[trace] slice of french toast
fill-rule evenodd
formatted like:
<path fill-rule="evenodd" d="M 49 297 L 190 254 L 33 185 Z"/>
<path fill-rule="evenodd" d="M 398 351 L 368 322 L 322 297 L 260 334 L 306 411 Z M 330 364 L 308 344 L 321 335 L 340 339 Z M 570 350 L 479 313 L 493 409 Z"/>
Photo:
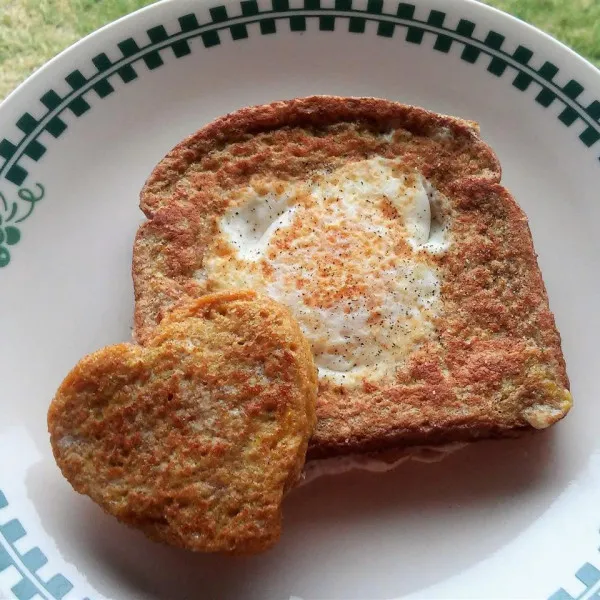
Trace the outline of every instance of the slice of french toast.
<path fill-rule="evenodd" d="M 141 207 L 148 219 L 140 227 L 134 244 L 135 338 L 144 345 L 166 314 L 181 302 L 223 289 L 254 288 L 288 306 L 310 343 L 320 373 L 316 429 L 309 446 L 309 459 L 520 434 L 524 431 L 545 428 L 564 417 L 572 403 L 560 341 L 538 265 L 526 216 L 502 184 L 499 162 L 474 123 L 381 99 L 319 96 L 242 109 L 209 124 L 177 145 L 154 169 L 141 192 Z"/>

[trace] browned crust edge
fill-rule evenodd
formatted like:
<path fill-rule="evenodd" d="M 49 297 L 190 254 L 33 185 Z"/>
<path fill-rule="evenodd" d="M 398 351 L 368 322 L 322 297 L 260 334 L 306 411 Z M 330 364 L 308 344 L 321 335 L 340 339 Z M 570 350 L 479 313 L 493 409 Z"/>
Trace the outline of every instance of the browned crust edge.
<path fill-rule="evenodd" d="M 422 108 L 378 98 L 364 97 L 311 96 L 244 108 L 220 117 L 181 141 L 161 160 L 145 183 L 140 194 L 140 208 L 150 220 L 160 204 L 160 199 L 168 193 L 172 186 L 200 156 L 246 136 L 284 127 L 323 126 L 339 122 L 356 121 L 388 129 L 400 127 L 416 135 L 425 137 L 444 127 L 450 129 L 455 136 L 467 138 L 473 145 L 473 153 L 485 152 L 493 159 L 493 166 L 489 174 L 490 179 L 499 181 L 501 176 L 501 166 L 493 151 L 480 139 L 478 125 L 472 122 L 432 112 Z"/>

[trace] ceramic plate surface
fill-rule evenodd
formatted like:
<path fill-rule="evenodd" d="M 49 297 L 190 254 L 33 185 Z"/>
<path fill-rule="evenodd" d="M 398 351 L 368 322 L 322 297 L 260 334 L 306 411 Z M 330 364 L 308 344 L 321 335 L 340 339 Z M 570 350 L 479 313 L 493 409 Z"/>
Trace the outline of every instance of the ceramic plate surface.
<path fill-rule="evenodd" d="M 202 598 L 383 600 L 393 598 L 600 599 L 600 403 L 598 398 L 600 286 L 597 275 L 600 252 L 600 72 L 563 46 L 520 21 L 468 0 L 421 0 L 413 4 L 387 0 L 233 0 L 226 2 L 175 0 L 154 5 L 95 33 L 52 60 L 0 106 L 0 598 L 63 600 L 198 599 Z M 484 139 L 497 151 L 504 169 L 503 181 L 528 214 L 539 260 L 562 337 L 575 403 L 572 413 L 552 431 L 528 439 L 475 444 L 436 464 L 408 463 L 387 474 L 357 472 L 319 479 L 293 492 L 286 500 L 283 538 L 272 552 L 248 559 L 196 555 L 155 544 L 107 516 L 89 500 L 73 492 L 53 462 L 46 427 L 46 408 L 62 378 L 82 355 L 110 343 L 130 339 L 133 300 L 130 270 L 132 240 L 141 220 L 137 195 L 152 167 L 178 141 L 215 117 L 244 106 L 312 94 L 366 95 L 384 97 L 479 121 Z"/>

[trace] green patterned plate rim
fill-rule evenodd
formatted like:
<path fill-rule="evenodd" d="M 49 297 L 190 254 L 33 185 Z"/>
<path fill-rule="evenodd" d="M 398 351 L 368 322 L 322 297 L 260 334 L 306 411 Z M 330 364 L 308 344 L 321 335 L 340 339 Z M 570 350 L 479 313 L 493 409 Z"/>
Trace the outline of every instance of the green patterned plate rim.
<path fill-rule="evenodd" d="M 157 25 L 147 30 L 148 43 L 141 47 L 131 36 L 116 44 L 123 58 L 111 62 L 106 53 L 100 53 L 91 59 L 96 74 L 86 77 L 77 68 L 64 77 L 72 91 L 63 96 L 50 88 L 39 99 L 44 108 L 44 115 L 37 119 L 25 111 L 15 123 L 23 135 L 19 141 L 0 135 L 0 178 L 20 187 L 17 200 L 10 202 L 0 192 L 0 268 L 8 265 L 12 259 L 9 247 L 20 241 L 20 229 L 16 226 L 31 216 L 36 202 L 43 198 L 44 186 L 24 187 L 30 173 L 19 162 L 23 155 L 35 161 L 42 160 L 48 149 L 37 139 L 44 130 L 56 139 L 65 133 L 68 125 L 59 117 L 66 111 L 78 117 L 83 116 L 92 108 L 85 98 L 86 94 L 94 94 L 102 100 L 116 91 L 110 80 L 115 77 L 128 84 L 138 77 L 135 66 L 141 62 L 151 71 L 164 65 L 160 52 L 172 52 L 178 59 L 191 53 L 190 39 L 200 38 L 205 49 L 219 45 L 222 35 L 229 34 L 233 40 L 243 40 L 250 34 L 247 25 L 258 22 L 261 36 L 276 34 L 278 27 L 289 26 L 290 31 L 299 33 L 306 30 L 308 19 L 317 19 L 321 31 L 333 31 L 338 27 L 344 27 L 353 34 L 364 34 L 367 21 L 377 22 L 377 36 L 392 37 L 397 28 L 401 30 L 407 43 L 422 44 L 426 33 L 433 34 L 433 49 L 441 53 L 448 53 L 454 43 L 461 46 L 461 60 L 472 64 L 483 63 L 490 76 L 501 77 L 508 71 L 511 86 L 523 92 L 533 85 L 539 90 L 534 101 L 544 108 L 559 102 L 563 107 L 556 117 L 567 128 L 580 121 L 586 127 L 579 133 L 573 132 L 587 148 L 597 153 L 600 167 L 600 152 L 596 144 L 600 139 L 600 99 L 594 99 L 585 105 L 578 100 L 586 88 L 575 79 L 569 79 L 563 86 L 554 82 L 560 68 L 548 60 L 536 69 L 528 66 L 535 52 L 521 44 L 511 53 L 502 49 L 505 39 L 503 33 L 492 30 L 476 35 L 476 23 L 466 18 L 460 19 L 455 28 L 445 27 L 446 13 L 431 9 L 426 19 L 415 18 L 415 4 L 400 2 L 393 13 L 384 12 L 384 0 L 369 0 L 365 10 L 354 8 L 352 0 L 335 0 L 335 9 L 321 7 L 321 0 L 304 0 L 304 8 L 291 8 L 289 0 L 273 0 L 270 10 L 260 10 L 257 0 L 241 0 L 239 16 L 230 16 L 227 6 L 219 5 L 210 8 L 210 21 L 200 23 L 193 12 L 178 17 L 179 32 L 168 34 L 164 25 Z"/>
<path fill-rule="evenodd" d="M 453 28 L 447 25 L 447 13 L 432 8 L 424 18 L 415 17 L 417 4 L 401 2 L 395 4 L 395 10 L 386 13 L 383 0 L 368 0 L 366 7 L 350 0 L 336 0 L 333 7 L 323 6 L 320 0 L 303 0 L 303 7 L 291 7 L 289 0 L 272 0 L 269 8 L 261 8 L 256 0 L 242 0 L 239 4 L 215 5 L 209 9 L 210 19 L 202 22 L 194 12 L 177 17 L 178 31 L 170 34 L 160 22 L 146 30 L 147 40 L 142 46 L 131 36 L 116 44 L 120 58 L 111 61 L 107 52 L 100 52 L 91 59 L 93 74 L 85 77 L 83 65 L 63 77 L 71 91 L 62 95 L 50 87 L 38 98 L 44 111 L 37 119 L 27 110 L 16 120 L 15 125 L 22 135 L 18 138 L 0 133 L 0 182 L 11 184 L 14 194 L 0 192 L 0 267 L 12 267 L 11 250 L 20 242 L 22 224 L 31 217 L 38 203 L 44 199 L 45 188 L 20 161 L 25 157 L 35 162 L 42 161 L 52 147 L 38 140 L 44 131 L 56 139 L 68 133 L 68 125 L 61 116 L 66 113 L 82 118 L 93 108 L 85 97 L 107 98 L 117 91 L 111 82 L 117 79 L 126 84 L 136 81 L 140 64 L 151 70 L 162 68 L 164 52 L 179 59 L 192 53 L 191 39 L 199 38 L 206 49 L 219 46 L 225 34 L 235 41 L 247 39 L 252 32 L 247 25 L 258 24 L 259 36 L 276 35 L 282 28 L 299 34 L 307 30 L 307 21 L 317 22 L 319 31 L 330 32 L 342 29 L 357 35 L 365 33 L 367 22 L 376 22 L 376 35 L 389 38 L 400 35 L 407 44 L 417 45 L 433 43 L 434 51 L 445 54 L 457 47 L 463 61 L 486 71 L 491 77 L 504 78 L 507 84 L 522 92 L 534 86 L 533 100 L 542 110 L 558 103 L 561 107 L 556 117 L 600 162 L 600 98 L 581 102 L 585 89 L 579 81 L 570 77 L 564 84 L 557 83 L 560 68 L 553 62 L 545 59 L 537 69 L 531 66 L 535 51 L 523 44 L 510 51 L 503 49 L 506 37 L 500 30 L 482 30 L 471 18 L 461 18 Z M 18 575 L 18 582 L 9 589 L 16 600 L 28 600 L 35 597 L 59 600 L 82 597 L 68 577 L 58 572 L 48 578 L 42 578 L 37 572 L 49 562 L 45 552 L 32 540 L 24 552 L 15 543 L 27 539 L 27 526 L 21 519 L 6 516 L 11 502 L 9 493 L 0 489 L 0 572 L 13 569 Z M 592 598 L 600 583 L 600 570 L 590 563 L 584 563 L 574 575 L 586 587 L 580 595 L 574 597 L 562 588 L 555 591 L 547 600 L 575 600 L 579 598 Z M 575 123 L 583 124 L 583 130 L 572 127 Z"/>

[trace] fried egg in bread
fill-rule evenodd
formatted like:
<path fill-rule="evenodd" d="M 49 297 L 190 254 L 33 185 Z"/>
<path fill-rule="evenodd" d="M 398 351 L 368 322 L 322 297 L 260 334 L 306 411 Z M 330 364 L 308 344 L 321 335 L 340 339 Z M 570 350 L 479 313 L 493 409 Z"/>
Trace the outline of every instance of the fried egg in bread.
<path fill-rule="evenodd" d="M 369 98 L 312 97 L 245 109 L 219 119 L 180 143 L 156 166 L 141 193 L 141 206 L 149 220 L 139 228 L 134 247 L 135 337 L 143 344 L 166 313 L 181 301 L 216 290 L 251 286 L 288 305 L 309 340 L 319 369 L 318 423 L 309 447 L 310 459 L 503 436 L 544 428 L 562 418 L 572 405 L 560 342 L 536 260 L 526 217 L 500 182 L 500 163 L 473 123 L 384 100 Z"/>
<path fill-rule="evenodd" d="M 440 282 L 432 255 L 444 252 L 449 242 L 444 227 L 437 221 L 432 232 L 430 196 L 440 217 L 443 200 L 419 173 L 403 170 L 401 161 L 375 158 L 351 163 L 328 172 L 314 172 L 307 181 L 293 182 L 270 181 L 240 189 L 230 201 L 230 207 L 218 222 L 218 231 L 206 253 L 198 279 L 212 289 L 249 287 L 265 293 L 289 307 L 311 344 L 321 378 L 346 387 L 356 387 L 366 378 L 373 381 L 392 374 L 422 342 L 435 336 L 434 318 L 437 314 Z"/>

